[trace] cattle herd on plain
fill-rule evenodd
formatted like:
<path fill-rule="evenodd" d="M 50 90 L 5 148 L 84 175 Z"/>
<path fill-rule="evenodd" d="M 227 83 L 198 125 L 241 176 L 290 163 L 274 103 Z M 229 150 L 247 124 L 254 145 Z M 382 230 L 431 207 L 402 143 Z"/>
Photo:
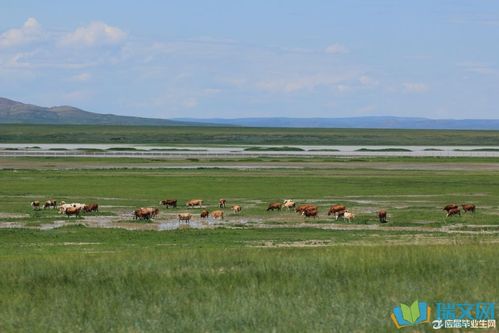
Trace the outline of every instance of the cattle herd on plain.
<path fill-rule="evenodd" d="M 79 217 L 82 212 L 87 213 L 98 212 L 99 205 L 95 203 L 86 204 L 80 203 L 72 203 L 68 204 L 63 201 L 57 205 L 57 201 L 53 200 L 48 200 L 43 204 L 39 201 L 35 201 L 31 202 L 31 206 L 34 210 L 49 209 L 57 209 L 60 214 L 65 214 L 68 218 L 71 216 Z M 293 200 L 287 199 L 282 202 L 273 202 L 268 205 L 266 211 L 281 211 L 281 209 L 292 210 L 306 218 L 310 217 L 317 218 L 319 209 L 317 205 L 311 204 L 307 204 L 297 205 Z M 339 204 L 332 204 L 329 209 L 327 215 L 332 216 L 337 220 L 342 217 L 345 221 L 352 222 L 356 215 L 349 211 L 346 206 Z M 227 201 L 221 198 L 218 203 L 218 209 L 211 212 L 204 208 L 199 215 L 202 220 L 211 217 L 214 219 L 224 219 L 224 212 L 222 209 L 226 208 Z M 137 209 L 133 213 L 133 218 L 137 220 L 149 220 L 155 217 L 159 214 L 159 209 L 152 207 L 142 207 Z M 448 204 L 443 209 L 446 213 L 446 217 L 457 216 L 461 216 L 461 210 L 457 204 Z M 194 199 L 186 202 L 185 206 L 188 208 L 203 208 L 203 200 L 199 199 Z M 159 202 L 160 205 L 165 206 L 166 209 L 173 208 L 177 208 L 177 199 L 166 199 Z M 386 223 L 388 214 L 384 208 L 375 212 L 380 223 Z M 177 214 L 178 222 L 188 222 L 192 219 L 193 214 L 186 212 Z M 464 213 L 469 212 L 474 213 L 476 209 L 475 204 L 461 204 Z M 236 215 L 243 209 L 240 205 L 234 205 L 230 207 Z"/>

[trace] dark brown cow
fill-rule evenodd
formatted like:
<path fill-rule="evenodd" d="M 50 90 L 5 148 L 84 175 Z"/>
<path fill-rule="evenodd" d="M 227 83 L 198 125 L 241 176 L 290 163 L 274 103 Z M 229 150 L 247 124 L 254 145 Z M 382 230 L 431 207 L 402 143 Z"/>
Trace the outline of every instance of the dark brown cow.
<path fill-rule="evenodd" d="M 457 215 L 461 216 L 461 213 L 459 208 L 453 208 L 448 211 L 447 216 L 448 217 L 452 216 Z"/>
<path fill-rule="evenodd" d="M 177 200 L 175 199 L 166 199 L 161 201 L 160 200 L 160 205 L 164 205 L 167 209 L 171 206 L 171 207 L 176 208 L 177 206 Z"/>
<path fill-rule="evenodd" d="M 225 208 L 226 206 L 226 200 L 224 199 L 219 199 L 219 208 Z"/>
<path fill-rule="evenodd" d="M 278 202 L 274 202 L 276 203 L 270 203 L 268 206 L 267 211 L 271 211 L 270 210 L 274 211 L 276 209 L 280 211 L 282 206 L 282 203 Z"/>
<path fill-rule="evenodd" d="M 447 205 L 442 209 L 448 212 L 452 209 L 456 209 L 459 207 L 455 204 L 449 204 Z"/>
<path fill-rule="evenodd" d="M 313 209 L 317 209 L 317 206 L 312 204 L 304 204 L 299 206 L 294 210 L 301 215 L 305 210 L 313 208 Z"/>
<path fill-rule="evenodd" d="M 474 213 L 476 208 L 477 207 L 473 204 L 463 204 L 462 207 L 465 213 L 467 212 L 471 212 Z"/>
<path fill-rule="evenodd" d="M 328 212 L 328 216 L 333 215 L 335 215 L 336 217 L 336 213 L 343 211 L 345 211 L 347 209 L 346 206 L 337 204 L 333 205 L 332 204 Z"/>
<path fill-rule="evenodd" d="M 86 204 L 83 208 L 83 209 L 85 213 L 98 212 L 98 204 L 94 203 L 90 203 L 92 204 Z"/>
<path fill-rule="evenodd" d="M 387 211 L 382 209 L 377 212 L 377 215 L 379 219 L 380 223 L 386 223 L 387 221 Z"/>
<path fill-rule="evenodd" d="M 306 217 L 312 217 L 316 218 L 318 214 L 318 210 L 315 208 L 307 208 L 301 213 Z"/>
<path fill-rule="evenodd" d="M 45 203 L 43 208 L 45 209 L 50 208 L 56 208 L 57 206 L 57 202 L 53 200 L 47 200 Z"/>
<path fill-rule="evenodd" d="M 209 212 L 208 210 L 204 210 L 200 213 L 200 217 L 203 218 L 207 218 L 209 216 Z"/>
<path fill-rule="evenodd" d="M 36 200 L 37 201 L 32 201 L 31 203 L 31 207 L 35 210 L 39 210 L 40 208 L 40 201 Z"/>
<path fill-rule="evenodd" d="M 70 207 L 66 208 L 66 209 L 64 213 L 68 218 L 73 215 L 76 217 L 80 217 L 79 216 L 81 209 L 80 207 L 76 208 L 77 207 Z"/>

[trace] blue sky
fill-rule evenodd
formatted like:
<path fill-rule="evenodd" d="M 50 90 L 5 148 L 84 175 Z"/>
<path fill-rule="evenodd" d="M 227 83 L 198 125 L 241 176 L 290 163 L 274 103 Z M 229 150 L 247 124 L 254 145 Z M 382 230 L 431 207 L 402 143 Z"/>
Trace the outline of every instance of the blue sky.
<path fill-rule="evenodd" d="M 273 116 L 304 117 L 336 117 L 389 115 L 440 118 L 499 118 L 499 1 L 488 0 L 348 1 L 101 1 L 18 1 L 2 0 L 0 4 L 0 96 L 44 106 L 68 104 L 95 112 L 165 118 L 182 117 L 223 117 L 227 118 Z"/>

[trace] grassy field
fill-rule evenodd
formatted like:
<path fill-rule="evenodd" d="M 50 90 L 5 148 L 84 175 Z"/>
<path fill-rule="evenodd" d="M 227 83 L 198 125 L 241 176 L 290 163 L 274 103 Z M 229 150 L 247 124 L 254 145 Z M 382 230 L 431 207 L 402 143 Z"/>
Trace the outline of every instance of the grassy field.
<path fill-rule="evenodd" d="M 97 162 L 114 164 L 114 169 L 81 170 L 77 167 L 91 159 L 76 159 L 70 169 L 39 169 L 39 165 L 58 161 L 33 158 L 19 159 L 25 167 L 0 170 L 0 224 L 14 223 L 32 228 L 62 220 L 69 225 L 51 230 L 0 228 L 0 332 L 149 332 L 153 331 L 192 332 L 397 332 L 388 316 L 394 306 L 419 299 L 429 302 L 495 302 L 498 296 L 499 274 L 497 234 L 499 207 L 499 171 L 479 168 L 487 159 L 443 159 L 445 167 L 457 161 L 465 168 L 435 170 L 375 169 L 372 165 L 402 166 L 413 159 L 362 159 L 362 168 L 332 168 L 274 169 L 240 170 L 210 169 L 136 169 L 122 166 L 129 160 L 105 159 Z M 234 215 L 227 207 L 225 220 L 208 229 L 183 228 L 163 232 L 142 230 L 136 231 L 84 227 L 88 217 L 68 220 L 52 210 L 33 212 L 28 203 L 33 200 L 53 199 L 80 202 L 99 202 L 102 211 L 91 219 L 113 220 L 114 226 L 145 228 L 173 222 L 177 212 L 187 211 L 186 207 L 164 210 L 153 222 L 135 222 L 129 213 L 136 207 L 157 206 L 159 199 L 174 197 L 181 203 L 193 198 L 203 198 L 211 211 L 221 197 L 243 206 L 242 214 Z M 268 203 L 289 198 L 302 202 L 313 202 L 320 206 L 320 218 L 308 220 L 292 212 L 265 212 Z M 474 202 L 478 207 L 476 214 L 446 219 L 441 207 L 450 202 Z M 326 217 L 327 207 L 333 203 L 344 203 L 358 216 L 352 224 Z M 379 226 L 374 213 L 379 208 L 389 209 L 389 223 Z M 254 161 L 265 164 L 294 164 L 302 160 L 263 160 Z M 320 229 L 333 224 L 342 227 L 360 227 L 354 230 Z M 416 331 L 431 331 L 429 326 L 416 326 Z M 427 158 L 414 163 L 427 166 Z M 359 163 L 354 159 L 336 163 Z"/>
<path fill-rule="evenodd" d="M 137 144 L 143 143 L 152 144 L 226 144 L 266 144 L 289 145 L 427 145 L 499 145 L 499 131 L 416 130 L 357 129 L 304 129 L 268 128 L 212 127 L 152 127 L 130 126 L 50 125 L 14 125 L 0 124 L 0 143 L 122 143 Z"/>
<path fill-rule="evenodd" d="M 462 302 L 494 301 L 497 296 L 498 274 L 497 259 L 499 248 L 468 237 L 455 236 L 448 239 L 451 245 L 408 245 L 386 246 L 380 237 L 363 245 L 348 245 L 353 240 L 364 239 L 368 234 L 311 230 L 185 230 L 163 233 L 88 229 L 74 226 L 51 231 L 5 230 L 0 231 L 0 331 L 5 332 L 37 332 L 58 331 L 113 332 L 192 331 L 255 332 L 259 331 L 296 332 L 396 332 L 388 317 L 392 308 L 402 302 L 411 302 L 416 299 L 432 302 L 447 300 Z M 338 246 L 316 247 L 258 247 L 269 241 L 275 242 L 325 239 L 333 241 Z"/>
<path fill-rule="evenodd" d="M 427 224 L 442 225 L 451 221 L 475 224 L 498 224 L 499 171 L 405 170 L 345 169 L 296 169 L 244 170 L 202 169 L 193 170 L 169 169 L 51 170 L 0 170 L 0 212 L 10 213 L 29 214 L 30 218 L 22 217 L 9 219 L 33 223 L 58 218 L 55 212 L 32 212 L 29 206 L 30 201 L 52 199 L 74 202 L 96 202 L 108 207 L 101 210 L 116 215 L 129 213 L 137 207 L 157 206 L 159 201 L 166 198 L 176 198 L 181 205 L 189 199 L 202 198 L 211 210 L 215 208 L 219 198 L 227 198 L 229 205 L 238 204 L 243 205 L 243 212 L 236 217 L 258 220 L 266 219 L 273 223 L 302 223 L 303 218 L 291 212 L 278 212 L 274 214 L 265 212 L 268 203 L 290 198 L 300 203 L 310 202 L 320 205 L 320 217 L 314 221 L 323 222 L 332 221 L 326 215 L 328 207 L 334 203 L 343 203 L 356 214 L 358 223 L 376 223 L 375 212 L 381 208 L 389 209 L 392 225 L 416 225 Z M 446 219 L 441 207 L 452 202 L 461 203 L 474 202 L 479 208 L 476 215 L 467 214 L 459 218 Z M 231 217 L 232 213 L 228 210 L 227 215 Z"/>

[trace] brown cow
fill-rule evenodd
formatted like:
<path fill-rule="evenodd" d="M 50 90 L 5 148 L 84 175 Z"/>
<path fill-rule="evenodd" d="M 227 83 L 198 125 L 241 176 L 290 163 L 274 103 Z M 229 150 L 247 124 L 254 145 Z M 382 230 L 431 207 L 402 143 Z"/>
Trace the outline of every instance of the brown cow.
<path fill-rule="evenodd" d="M 240 212 L 242 209 L 243 208 L 239 205 L 236 205 L 232 206 L 232 209 L 235 214 Z"/>
<path fill-rule="evenodd" d="M 335 215 L 335 217 L 338 212 L 344 211 L 346 210 L 346 206 L 338 204 L 334 204 L 336 205 L 331 205 L 331 206 L 328 212 L 328 216 L 333 215 Z"/>
<path fill-rule="evenodd" d="M 454 209 L 450 209 L 447 214 L 446 217 L 451 217 L 449 216 L 457 215 L 461 216 L 461 213 L 459 208 L 452 208 Z"/>
<path fill-rule="evenodd" d="M 477 207 L 473 204 L 463 204 L 462 207 L 465 213 L 467 212 L 471 212 L 474 213 L 476 208 Z"/>
<path fill-rule="evenodd" d="M 148 208 L 140 208 L 136 210 L 135 209 L 134 216 L 135 214 L 135 219 L 144 219 L 148 220 L 154 217 L 159 214 L 159 210 L 160 209 L 147 207 Z"/>
<path fill-rule="evenodd" d="M 167 199 L 160 201 L 159 205 L 163 205 L 168 209 L 171 205 L 171 207 L 176 208 L 177 206 L 177 200 L 175 199 Z"/>
<path fill-rule="evenodd" d="M 204 210 L 200 213 L 200 217 L 203 218 L 207 218 L 209 215 L 209 211 L 205 209 L 206 210 Z"/>
<path fill-rule="evenodd" d="M 74 215 L 76 218 L 79 217 L 79 216 L 81 209 L 80 207 L 69 207 L 64 211 L 65 215 L 69 218 L 72 215 Z"/>
<path fill-rule="evenodd" d="M 304 204 L 299 206 L 294 210 L 298 213 L 301 214 L 307 209 L 312 208 L 317 209 L 317 206 L 312 204 Z"/>
<path fill-rule="evenodd" d="M 36 200 L 37 201 L 32 201 L 30 204 L 34 211 L 35 210 L 39 210 L 40 208 L 40 201 Z"/>
<path fill-rule="evenodd" d="M 226 200 L 224 199 L 219 199 L 219 208 L 225 208 L 226 206 Z"/>
<path fill-rule="evenodd" d="M 377 212 L 377 215 L 379 219 L 380 223 L 386 223 L 387 221 L 387 211 L 383 209 Z"/>
<path fill-rule="evenodd" d="M 192 214 L 188 213 L 181 213 L 176 216 L 178 216 L 178 220 L 179 222 L 184 221 L 186 221 L 188 224 L 191 218 L 192 218 Z"/>
<path fill-rule="evenodd" d="M 270 203 L 268 206 L 267 211 L 271 211 L 270 210 L 274 211 L 276 209 L 280 211 L 282 206 L 282 203 L 278 202 L 274 203 Z"/>
<path fill-rule="evenodd" d="M 301 213 L 306 217 L 312 217 L 316 218 L 318 214 L 318 210 L 315 208 L 307 208 Z"/>
<path fill-rule="evenodd" d="M 186 204 L 187 207 L 193 207 L 198 206 L 200 209 L 203 203 L 203 200 L 199 199 L 194 199 L 189 201 Z"/>
<path fill-rule="evenodd" d="M 98 212 L 98 204 L 94 203 L 90 203 L 92 204 L 86 204 L 83 208 L 83 209 L 85 213 Z"/>
<path fill-rule="evenodd" d="M 219 218 L 223 220 L 224 216 L 224 212 L 219 210 L 218 210 L 211 212 L 211 216 L 215 219 L 218 219 Z"/>
<path fill-rule="evenodd" d="M 449 204 L 447 205 L 442 209 L 448 212 L 452 209 L 456 209 L 459 207 L 455 204 Z"/>
<path fill-rule="evenodd" d="M 50 208 L 56 208 L 57 206 L 57 202 L 53 200 L 47 200 L 45 203 L 43 208 L 45 209 Z"/>

